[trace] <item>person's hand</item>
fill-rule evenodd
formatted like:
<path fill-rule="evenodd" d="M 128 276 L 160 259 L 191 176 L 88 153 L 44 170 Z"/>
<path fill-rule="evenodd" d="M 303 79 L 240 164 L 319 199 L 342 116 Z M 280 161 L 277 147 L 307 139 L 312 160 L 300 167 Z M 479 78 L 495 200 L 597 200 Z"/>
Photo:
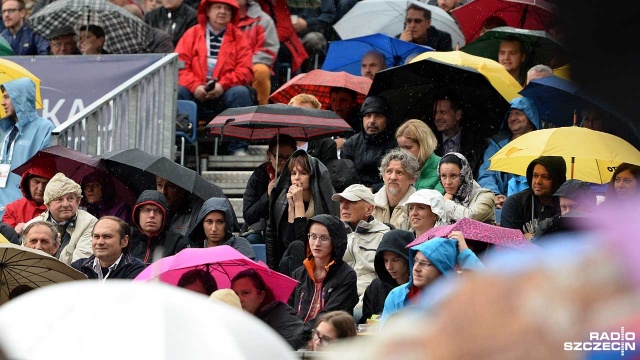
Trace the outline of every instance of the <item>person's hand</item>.
<path fill-rule="evenodd" d="M 301 202 L 299 203 L 303 202 L 303 191 L 302 186 L 296 183 L 292 184 L 289 190 L 293 197 L 293 201 L 296 203 Z"/>
<path fill-rule="evenodd" d="M 298 32 L 302 31 L 306 29 L 308 25 L 306 20 L 300 17 L 298 17 L 297 21 L 294 23 L 293 24 L 294 29 L 297 33 Z"/>
<path fill-rule="evenodd" d="M 531 233 L 524 233 L 524 237 L 528 240 L 531 240 L 533 236 L 533 234 Z"/>
<path fill-rule="evenodd" d="M 460 231 L 452 231 L 450 235 L 447 237 L 450 239 L 454 239 L 458 241 L 458 249 L 459 253 L 469 248 L 465 240 L 463 233 Z"/>
<path fill-rule="evenodd" d="M 411 30 L 407 29 L 404 29 L 402 33 L 400 35 L 399 39 L 405 41 L 410 42 L 414 39 L 413 38 Z"/>
<path fill-rule="evenodd" d="M 444 198 L 446 200 L 453 200 L 454 196 L 453 194 L 445 193 Z"/>
<path fill-rule="evenodd" d="M 336 144 L 338 150 L 340 150 L 343 146 L 345 142 L 345 139 L 343 138 L 335 138 L 334 140 Z"/>
<path fill-rule="evenodd" d="M 195 89 L 194 94 L 194 96 L 198 101 L 203 102 L 207 100 L 207 93 L 205 89 L 205 85 L 200 85 Z"/>
<path fill-rule="evenodd" d="M 496 195 L 495 198 L 495 207 L 499 209 L 501 209 L 503 204 L 506 199 L 506 196 L 504 195 Z"/>
<path fill-rule="evenodd" d="M 273 189 L 274 188 L 276 183 L 276 179 L 274 179 L 270 181 L 268 185 L 268 197 L 270 197 Z"/>
<path fill-rule="evenodd" d="M 224 92 L 224 88 L 222 86 L 218 81 L 215 85 L 214 89 L 208 92 L 206 98 L 208 100 L 214 100 L 221 96 Z"/>
<path fill-rule="evenodd" d="M 24 229 L 26 224 L 27 223 L 18 223 L 14 229 L 18 235 L 20 235 Z"/>

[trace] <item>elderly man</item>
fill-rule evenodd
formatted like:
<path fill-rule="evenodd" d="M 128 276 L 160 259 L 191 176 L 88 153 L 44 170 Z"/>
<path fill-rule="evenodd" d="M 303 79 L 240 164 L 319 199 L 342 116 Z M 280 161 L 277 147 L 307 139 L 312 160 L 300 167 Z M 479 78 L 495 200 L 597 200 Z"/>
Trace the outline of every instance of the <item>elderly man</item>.
<path fill-rule="evenodd" d="M 92 232 L 92 243 L 93 255 L 84 259 L 80 259 L 72 263 L 72 267 L 83 273 L 90 279 L 106 280 L 109 279 L 134 279 L 138 274 L 144 270 L 145 266 L 142 261 L 130 255 L 128 249 L 131 231 L 130 226 L 119 218 L 114 216 L 103 216 L 95 225 Z"/>
<path fill-rule="evenodd" d="M 81 54 L 77 46 L 77 42 L 76 33 L 72 26 L 63 26 L 53 29 L 49 35 L 49 39 L 50 55 L 79 55 Z"/>
<path fill-rule="evenodd" d="M 54 175 L 50 170 L 43 167 L 31 166 L 22 176 L 20 183 L 20 188 L 24 197 L 17 200 L 7 205 L 3 216 L 2 221 L 13 227 L 18 234 L 22 232 L 27 222 L 44 212 L 47 209 L 44 203 L 44 192 L 47 184 Z"/>
<path fill-rule="evenodd" d="M 333 194 L 332 200 L 340 202 L 340 219 L 345 223 L 347 230 L 347 249 L 343 257 L 343 261 L 350 265 L 356 272 L 358 277 L 357 286 L 360 299 L 357 309 L 362 306 L 362 297 L 366 288 L 376 276 L 374 265 L 375 252 L 384 234 L 391 230 L 388 226 L 375 219 L 372 215 L 375 206 L 373 193 L 366 186 L 359 184 L 349 185 L 342 193 Z"/>
<path fill-rule="evenodd" d="M 530 81 L 554 75 L 553 69 L 550 67 L 541 63 L 530 68 L 527 72 L 526 84 L 529 84 Z"/>
<path fill-rule="evenodd" d="M 384 54 L 379 51 L 375 50 L 371 50 L 366 52 L 361 59 L 361 76 L 369 78 L 373 80 L 375 74 L 378 72 L 387 68 L 386 58 Z"/>
<path fill-rule="evenodd" d="M 68 178 L 63 173 L 57 173 L 49 182 L 45 188 L 44 197 L 44 202 L 47 207 L 46 211 L 26 224 L 28 225 L 33 222 L 42 220 L 50 222 L 56 226 L 61 235 L 60 246 L 56 254 L 59 260 L 70 266 L 73 261 L 91 256 L 91 232 L 97 220 L 96 218 L 87 212 L 78 208 L 82 195 L 82 190 L 79 184 Z"/>
<path fill-rule="evenodd" d="M 405 30 L 397 37 L 401 40 L 431 47 L 437 51 L 452 51 L 452 42 L 451 35 L 447 32 L 436 29 L 431 23 L 431 11 L 421 6 L 414 4 L 410 4 L 407 8 L 405 18 Z"/>
<path fill-rule="evenodd" d="M 377 96 L 371 96 L 365 99 L 360 112 L 362 119 L 363 131 L 351 137 L 345 142 L 341 152 L 341 158 L 352 160 L 358 173 L 362 184 L 371 188 L 374 192 L 380 189 L 383 185 L 378 170 L 382 156 L 390 150 L 397 146 L 397 142 L 390 124 L 391 109 L 385 98 Z"/>
<path fill-rule="evenodd" d="M 139 197 L 133 209 L 133 223 L 135 226 L 132 231 L 131 240 L 131 255 L 141 260 L 146 264 L 150 264 L 154 259 L 156 248 L 163 250 L 158 256 L 164 257 L 174 255 L 183 249 L 189 247 L 188 240 L 181 234 L 170 229 L 167 223 L 167 203 L 163 194 L 154 190 L 146 190 Z"/>
<path fill-rule="evenodd" d="M 50 255 L 55 257 L 60 246 L 59 233 L 55 225 L 46 221 L 39 220 L 29 223 L 24 229 L 21 237 L 22 245 L 28 248 L 40 250 Z"/>
<path fill-rule="evenodd" d="M 410 225 L 409 217 L 403 205 L 416 190 L 413 185 L 418 177 L 420 170 L 419 164 L 416 157 L 399 148 L 396 148 L 387 153 L 382 159 L 379 170 L 384 182 L 384 186 L 376 193 L 374 198 L 375 206 L 373 213 L 374 218 L 386 224 L 391 224 L 395 229 L 410 230 Z"/>

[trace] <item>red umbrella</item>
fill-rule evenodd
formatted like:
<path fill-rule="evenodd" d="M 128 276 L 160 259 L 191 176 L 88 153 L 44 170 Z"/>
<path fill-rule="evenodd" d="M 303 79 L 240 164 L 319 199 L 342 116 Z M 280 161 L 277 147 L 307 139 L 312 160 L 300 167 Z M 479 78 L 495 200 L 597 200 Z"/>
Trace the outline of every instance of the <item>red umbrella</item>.
<path fill-rule="evenodd" d="M 409 248 L 436 237 L 448 237 L 452 231 L 461 231 L 466 239 L 470 239 L 488 243 L 500 246 L 516 248 L 524 248 L 532 245 L 530 241 L 525 238 L 522 232 L 516 229 L 505 228 L 488 224 L 468 218 L 464 218 L 454 224 L 434 227 L 406 246 Z"/>
<path fill-rule="evenodd" d="M 324 110 L 330 108 L 330 92 L 331 88 L 338 87 L 346 88 L 355 91 L 358 95 L 358 101 L 361 105 L 367 95 L 373 80 L 365 77 L 353 75 L 343 71 L 338 72 L 334 72 L 318 69 L 305 73 L 299 74 L 276 90 L 269 98 L 272 102 L 277 103 L 288 104 L 291 98 L 299 94 L 304 93 L 314 95 L 322 104 Z"/>
<path fill-rule="evenodd" d="M 457 20 L 468 44 L 478 37 L 485 19 L 493 15 L 497 16 L 505 20 L 508 26 L 531 30 L 544 30 L 551 19 L 555 17 L 557 7 L 553 4 L 547 1 L 541 0 L 474 0 L 451 11 L 451 13 Z"/>
<path fill-rule="evenodd" d="M 248 140 L 252 142 L 264 142 L 278 134 L 287 134 L 298 140 L 307 141 L 345 133 L 352 130 L 348 123 L 332 111 L 309 109 L 281 104 L 269 104 L 265 105 L 227 109 L 215 117 L 206 127 L 211 129 L 211 134 L 242 140 Z"/>

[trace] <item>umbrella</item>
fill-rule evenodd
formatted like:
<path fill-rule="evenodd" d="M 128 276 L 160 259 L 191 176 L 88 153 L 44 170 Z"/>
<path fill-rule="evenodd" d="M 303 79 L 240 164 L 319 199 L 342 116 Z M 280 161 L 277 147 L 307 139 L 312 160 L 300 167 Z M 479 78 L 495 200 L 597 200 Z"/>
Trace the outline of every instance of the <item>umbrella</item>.
<path fill-rule="evenodd" d="M 11 47 L 7 40 L 3 38 L 1 38 L 0 41 L 0 56 L 9 56 L 14 55 L 13 49 Z"/>
<path fill-rule="evenodd" d="M 525 176 L 529 163 L 540 156 L 564 156 L 567 166 L 567 178 L 580 180 L 593 183 L 603 184 L 611 180 L 612 175 L 618 165 L 623 162 L 640 165 L 640 151 L 624 140 L 616 136 L 610 134 L 576 126 L 532 131 L 511 141 L 490 158 L 489 170 L 501 171 Z"/>
<path fill-rule="evenodd" d="M 130 54 L 143 52 L 149 25 L 121 7 L 104 0 L 58 0 L 48 5 L 26 19 L 28 26 L 34 31 L 45 38 L 48 38 L 52 30 L 62 26 L 70 26 L 75 28 L 77 34 L 82 26 L 89 25 L 96 25 L 102 27 L 106 32 L 104 48 L 108 51 L 115 54 Z"/>
<path fill-rule="evenodd" d="M 213 275 L 219 288 L 230 288 L 232 278 L 241 271 L 248 269 L 255 269 L 273 292 L 276 299 L 286 303 L 298 283 L 298 281 L 270 269 L 263 263 L 256 263 L 228 245 L 206 248 L 187 248 L 172 256 L 163 258 L 153 263 L 137 276 L 134 281 L 148 281 L 156 279 L 176 286 L 180 278 L 185 272 L 197 268 L 205 269 Z"/>
<path fill-rule="evenodd" d="M 509 101 L 517 96 L 521 86 L 508 73 L 503 66 L 492 60 L 467 54 L 460 51 L 444 52 L 433 51 L 424 53 L 415 58 L 408 64 L 377 72 L 368 95 L 379 95 L 387 98 L 396 115 L 402 119 L 416 118 L 425 120 L 433 115 L 434 97 L 441 93 L 454 93 L 460 98 L 467 121 L 465 126 L 471 126 L 487 137 L 495 132 L 509 107 Z"/>
<path fill-rule="evenodd" d="M 292 349 L 277 332 L 254 315 L 228 305 L 212 301 L 201 294 L 160 283 L 134 283 L 130 281 L 114 279 L 106 282 L 86 281 L 55 285 L 28 293 L 0 307 L 0 328 L 2 349 L 10 359 L 81 359 L 90 354 L 97 359 L 180 359 L 201 360 L 214 358 L 229 359 L 275 359 L 292 360 L 298 358 Z M 73 349 L 60 345 L 60 334 L 73 334 Z M 83 327 L 80 319 L 87 319 L 87 324 Z M 99 330 L 92 330 L 94 324 L 99 324 Z"/>
<path fill-rule="evenodd" d="M 34 81 L 36 85 L 36 109 L 42 109 L 42 105 L 41 92 L 40 88 L 41 80 L 28 70 L 22 66 L 12 61 L 5 59 L 0 59 L 0 85 L 10 81 L 25 77 L 27 77 Z M 0 114 L 1 118 L 5 118 L 6 114 L 1 106 L 0 108 Z"/>
<path fill-rule="evenodd" d="M 201 202 L 213 197 L 225 197 L 220 187 L 206 180 L 196 172 L 177 163 L 163 156 L 153 155 L 141 150 L 135 149 L 118 150 L 106 153 L 100 157 L 104 162 L 109 172 L 112 173 L 132 188 L 136 190 L 138 194 L 145 190 L 151 189 L 155 189 L 155 184 L 156 176 L 159 176 L 192 194 Z"/>
<path fill-rule="evenodd" d="M 379 33 L 387 34 L 394 37 L 400 34 L 403 30 L 406 9 L 409 4 L 414 4 L 425 8 L 431 11 L 431 25 L 439 30 L 447 32 L 451 35 L 453 48 L 457 45 L 461 47 L 465 45 L 465 37 L 453 18 L 447 12 L 436 6 L 428 5 L 422 1 L 412 0 L 368 0 L 358 2 L 333 26 L 341 39 L 349 39 Z"/>
<path fill-rule="evenodd" d="M 87 279 L 85 275 L 53 257 L 41 251 L 9 243 L 0 243 L 0 304 L 6 303 L 9 299 L 9 293 L 18 286 L 25 285 L 36 288 L 67 281 Z"/>
<path fill-rule="evenodd" d="M 334 135 L 338 135 L 353 130 L 345 121 L 332 111 L 324 110 L 309 109 L 281 104 L 269 104 L 264 105 L 227 109 L 216 116 L 206 127 L 211 129 L 211 134 L 254 142 L 264 142 L 279 134 L 287 134 L 298 140 L 308 141 Z"/>
<path fill-rule="evenodd" d="M 404 64 L 408 57 L 428 51 L 433 51 L 432 48 L 400 40 L 385 34 L 378 33 L 370 35 L 338 41 L 333 41 L 329 45 L 327 54 L 322 66 L 322 70 L 333 71 L 344 71 L 353 75 L 360 76 L 361 58 L 368 52 L 375 49 L 385 55 L 386 59 L 387 67 L 392 67 Z"/>
<path fill-rule="evenodd" d="M 288 104 L 291 98 L 301 93 L 305 93 L 313 95 L 322 103 L 324 109 L 330 108 L 330 92 L 333 87 L 340 87 L 350 89 L 354 91 L 358 94 L 358 102 L 362 104 L 371 85 L 371 79 L 357 75 L 353 75 L 343 71 L 337 72 L 333 72 L 320 69 L 316 69 L 306 73 L 299 74 L 284 84 L 268 97 L 270 101 L 277 103 Z"/>
<path fill-rule="evenodd" d="M 436 237 L 448 237 L 452 231 L 461 231 L 466 239 L 476 240 L 500 246 L 516 248 L 524 248 L 532 245 L 530 241 L 525 238 L 520 230 L 505 228 L 488 224 L 468 218 L 463 218 L 454 224 L 450 225 L 437 226 L 431 229 L 405 247 L 409 248 Z"/>
<path fill-rule="evenodd" d="M 548 23 L 555 17 L 556 7 L 555 5 L 543 0 L 475 0 L 454 9 L 451 13 L 457 20 L 468 44 L 478 37 L 482 28 L 482 25 L 486 18 L 493 15 L 500 17 L 510 26 L 524 29 L 537 30 L 543 30 Z"/>
<path fill-rule="evenodd" d="M 461 51 L 474 55 L 483 57 L 498 61 L 498 54 L 501 41 L 507 39 L 517 39 L 521 41 L 524 46 L 524 51 L 526 54 L 525 63 L 525 67 L 529 68 L 538 64 L 544 64 L 549 66 L 556 67 L 567 64 L 568 58 L 564 46 L 545 32 L 540 30 L 529 30 L 505 26 L 489 30 L 484 34 L 462 48 Z"/>
<path fill-rule="evenodd" d="M 590 107 L 596 107 L 602 112 L 610 113 L 612 117 L 607 124 L 607 131 L 624 138 L 633 143 L 640 143 L 640 134 L 632 120 L 621 114 L 615 109 L 602 101 L 579 84 L 556 76 L 549 76 L 533 80 L 519 93 L 523 96 L 533 99 L 538 106 L 540 119 L 548 123 L 553 123 L 556 127 L 572 125 L 574 109 L 581 113 Z"/>

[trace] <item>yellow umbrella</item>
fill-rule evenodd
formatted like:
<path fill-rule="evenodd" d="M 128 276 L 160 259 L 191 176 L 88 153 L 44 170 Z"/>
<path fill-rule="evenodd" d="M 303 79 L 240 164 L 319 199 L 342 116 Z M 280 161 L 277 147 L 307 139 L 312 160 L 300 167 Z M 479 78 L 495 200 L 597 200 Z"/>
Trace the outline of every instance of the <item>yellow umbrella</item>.
<path fill-rule="evenodd" d="M 36 85 L 36 109 L 42 109 L 42 104 L 41 93 L 40 88 L 41 80 L 24 67 L 16 63 L 6 59 L 0 57 L 0 85 L 13 80 L 24 77 L 27 77 L 34 81 Z M 6 115 L 3 108 L 0 106 L 0 115 L 2 119 Z"/>
<path fill-rule="evenodd" d="M 461 51 L 450 51 L 446 52 L 434 51 L 429 51 L 421 54 L 412 59 L 410 63 L 426 59 L 434 59 L 442 62 L 460 66 L 465 66 L 470 67 L 476 70 L 486 77 L 495 89 L 509 102 L 515 98 L 522 96 L 517 93 L 523 89 L 521 85 L 506 71 L 503 65 L 493 60 L 482 57 L 471 55 Z"/>
<path fill-rule="evenodd" d="M 623 162 L 640 165 L 640 151 L 624 140 L 616 136 L 610 134 L 576 126 L 532 131 L 510 142 L 490 158 L 489 170 L 501 171 L 521 175 L 526 175 L 526 170 L 530 162 L 540 156 L 563 156 L 567 164 L 567 179 L 577 179 L 588 182 L 603 184 L 611 180 L 612 175 L 618 165 Z"/>

